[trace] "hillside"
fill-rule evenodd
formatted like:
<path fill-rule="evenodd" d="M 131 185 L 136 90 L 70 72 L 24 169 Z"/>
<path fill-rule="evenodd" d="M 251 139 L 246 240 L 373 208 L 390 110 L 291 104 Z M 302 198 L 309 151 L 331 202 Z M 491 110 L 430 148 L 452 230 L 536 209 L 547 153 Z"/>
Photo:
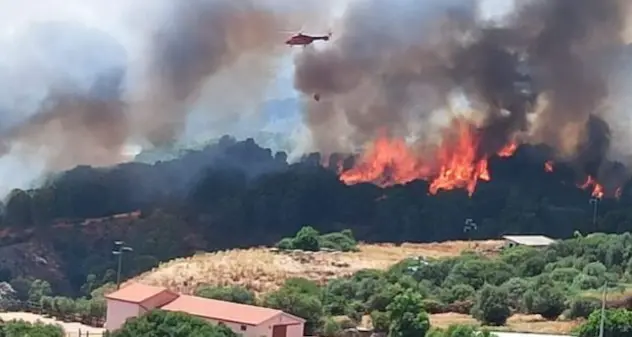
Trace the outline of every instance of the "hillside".
<path fill-rule="evenodd" d="M 469 248 L 482 253 L 495 253 L 502 245 L 502 241 L 455 241 L 421 244 L 405 243 L 399 246 L 388 244 L 359 244 L 360 252 L 311 252 L 295 251 L 284 253 L 268 248 L 257 248 L 230 250 L 213 253 L 198 254 L 192 257 L 177 259 L 162 264 L 156 268 L 129 281 L 163 286 L 185 293 L 190 293 L 200 284 L 208 284 L 220 286 L 238 284 L 250 289 L 259 294 L 278 289 L 288 278 L 301 277 L 323 283 L 331 278 L 347 276 L 364 269 L 378 269 L 383 270 L 407 258 L 415 257 L 438 258 L 457 256 Z"/>

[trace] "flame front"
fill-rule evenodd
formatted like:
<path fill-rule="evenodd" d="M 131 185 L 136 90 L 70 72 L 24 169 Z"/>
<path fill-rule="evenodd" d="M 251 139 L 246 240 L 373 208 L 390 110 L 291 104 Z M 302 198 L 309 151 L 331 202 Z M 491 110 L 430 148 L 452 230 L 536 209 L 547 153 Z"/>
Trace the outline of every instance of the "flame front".
<path fill-rule="evenodd" d="M 440 190 L 449 190 L 459 188 L 465 188 L 471 196 L 479 180 L 489 180 L 490 176 L 487 168 L 487 157 L 478 158 L 478 140 L 473 125 L 463 120 L 455 119 L 451 127 L 445 130 L 443 141 L 434 153 L 433 159 L 429 164 L 421 159 L 404 141 L 381 136 L 367 149 L 353 168 L 341 173 L 340 178 L 345 184 L 353 184 L 363 182 L 370 182 L 382 187 L 405 183 L 418 179 L 430 181 L 429 193 L 435 194 Z M 456 131 L 456 135 L 451 134 Z"/>
<path fill-rule="evenodd" d="M 518 144 L 516 142 L 512 141 L 503 147 L 497 154 L 501 157 L 511 157 L 515 153 L 518 148 Z"/>
<path fill-rule="evenodd" d="M 359 163 L 351 169 L 342 173 L 340 178 L 344 183 L 349 185 L 364 182 L 371 182 L 382 187 L 409 182 L 418 179 L 422 179 L 426 177 L 430 174 L 430 168 L 423 165 L 420 159 L 416 157 L 406 143 L 402 140 L 389 138 L 385 136 L 381 136 L 373 143 L 360 159 Z"/>
<path fill-rule="evenodd" d="M 467 190 L 469 195 L 473 195 L 479 180 L 490 181 L 490 175 L 488 169 L 488 157 L 479 154 L 479 139 L 474 126 L 466 120 L 460 119 L 454 119 L 450 127 L 444 130 L 443 140 L 433 151 L 427 152 L 429 160 L 423 160 L 417 151 L 413 150 L 404 140 L 391 138 L 383 135 L 373 142 L 358 160 L 353 168 L 346 171 L 339 169 L 341 181 L 348 185 L 367 182 L 383 187 L 407 183 L 418 179 L 429 181 L 429 194 L 436 194 L 441 190 L 449 190 L 463 188 Z M 603 199 L 605 193 L 604 187 L 589 175 L 584 183 L 576 185 L 583 190 L 592 189 L 592 197 Z M 519 144 L 512 140 L 496 153 L 499 157 L 509 157 L 515 154 Z M 549 172 L 554 172 L 554 163 L 551 159 L 544 163 L 544 171 Z M 619 198 L 621 194 L 620 187 L 615 193 L 615 197 Z"/>
<path fill-rule="evenodd" d="M 592 194 L 593 197 L 601 199 L 604 195 L 604 190 L 603 186 L 596 181 L 593 177 L 589 175 L 584 183 L 580 185 L 578 185 L 580 188 L 585 190 L 591 188 L 593 189 Z"/>
<path fill-rule="evenodd" d="M 444 142 L 438 151 L 437 157 L 440 164 L 440 169 L 436 178 L 431 182 L 429 190 L 431 194 L 435 194 L 440 190 L 449 190 L 457 188 L 466 188 L 470 196 L 473 195 L 478 179 L 489 180 L 489 174 L 487 170 L 487 158 L 477 159 L 478 142 L 470 125 L 459 120 L 455 120 L 455 126 L 458 131 L 458 137 L 454 143 Z"/>

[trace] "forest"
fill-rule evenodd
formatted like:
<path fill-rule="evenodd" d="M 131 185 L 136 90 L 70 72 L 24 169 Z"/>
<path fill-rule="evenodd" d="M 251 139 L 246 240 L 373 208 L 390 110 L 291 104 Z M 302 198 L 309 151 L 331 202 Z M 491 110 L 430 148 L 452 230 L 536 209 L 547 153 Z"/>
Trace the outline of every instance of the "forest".
<path fill-rule="evenodd" d="M 491 157 L 489 161 L 490 181 L 480 182 L 471 198 L 465 190 L 440 191 L 435 195 L 428 194 L 428 182 L 421 180 L 385 188 L 366 183 L 347 186 L 340 181 L 337 170 L 322 163 L 335 161 L 315 153 L 289 165 L 286 154 L 259 147 L 252 139 L 241 141 L 225 136 L 220 141 L 201 150 L 188 152 L 178 159 L 151 164 L 131 162 L 108 168 L 79 167 L 52 177 L 41 187 L 30 190 L 13 190 L 3 205 L 0 245 L 10 245 L 26 240 L 37 240 L 51 246 L 66 284 L 50 282 L 58 292 L 80 296 L 82 291 L 115 280 L 116 260 L 112 255 L 113 241 L 123 240 L 135 250 L 123 267 L 124 278 L 148 270 L 162 261 L 203 251 L 273 244 L 308 224 L 323 233 L 351 229 L 358 240 L 370 242 L 424 242 L 463 239 L 496 238 L 503 234 L 542 234 L 557 238 L 569 238 L 576 232 L 624 232 L 632 229 L 632 216 L 630 184 L 623 185 L 618 198 L 593 199 L 590 191 L 578 188 L 576 183 L 586 178 L 574 176 L 575 171 L 560 164 L 553 173 L 544 172 L 543 165 L 547 158 L 547 150 L 537 146 L 522 145 L 512 157 Z M 0 270 L 0 279 L 7 280 L 28 276 L 14 270 Z M 126 212 L 138 212 L 136 217 L 115 216 Z M 464 230 L 465 225 L 476 223 L 475 230 Z"/>

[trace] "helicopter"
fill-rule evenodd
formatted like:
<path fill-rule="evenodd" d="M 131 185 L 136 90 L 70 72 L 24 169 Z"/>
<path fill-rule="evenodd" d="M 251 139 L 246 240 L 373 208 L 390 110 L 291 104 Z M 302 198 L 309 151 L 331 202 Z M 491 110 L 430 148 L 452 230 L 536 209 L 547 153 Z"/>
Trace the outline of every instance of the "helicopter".
<path fill-rule="evenodd" d="M 290 46 L 296 46 L 296 45 L 305 47 L 318 40 L 327 41 L 331 38 L 331 31 L 328 35 L 316 36 L 307 35 L 300 32 L 290 38 L 284 43 Z"/>

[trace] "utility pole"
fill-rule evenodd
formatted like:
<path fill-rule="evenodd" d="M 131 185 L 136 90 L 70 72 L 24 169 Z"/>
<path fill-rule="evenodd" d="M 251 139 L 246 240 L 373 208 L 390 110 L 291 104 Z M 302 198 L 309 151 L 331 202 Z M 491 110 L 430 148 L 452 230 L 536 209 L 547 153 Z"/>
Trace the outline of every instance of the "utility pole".
<path fill-rule="evenodd" d="M 602 299 L 601 312 L 600 322 L 599 331 L 599 337 L 603 337 L 604 335 L 605 314 L 605 310 L 607 291 L 607 280 L 604 284 L 603 289 Z"/>
<path fill-rule="evenodd" d="M 125 252 L 131 252 L 134 250 L 130 247 L 125 245 L 126 244 L 122 241 L 116 241 L 115 243 L 116 249 L 112 251 L 112 254 L 118 256 L 117 277 L 117 283 L 116 285 L 117 291 L 120 287 L 120 283 L 122 267 L 122 259 Z"/>
<path fill-rule="evenodd" d="M 593 226 L 596 226 L 597 220 L 598 211 L 598 207 L 600 200 L 599 198 L 594 197 L 590 199 L 589 200 L 589 204 L 593 205 L 593 219 L 592 217 Z"/>

